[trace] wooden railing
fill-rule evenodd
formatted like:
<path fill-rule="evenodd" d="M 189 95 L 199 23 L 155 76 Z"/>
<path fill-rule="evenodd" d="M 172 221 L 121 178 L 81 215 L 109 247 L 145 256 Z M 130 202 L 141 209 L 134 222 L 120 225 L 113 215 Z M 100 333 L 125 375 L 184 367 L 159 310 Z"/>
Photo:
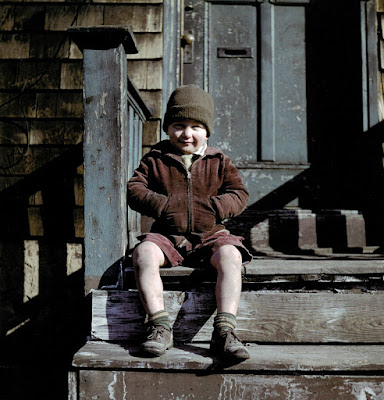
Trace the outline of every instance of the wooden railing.
<path fill-rule="evenodd" d="M 85 286 L 87 291 L 98 286 L 100 278 L 107 269 L 121 259 L 128 248 L 134 246 L 134 238 L 140 230 L 140 215 L 128 210 L 126 199 L 126 183 L 141 158 L 141 140 L 143 124 L 151 113 L 130 81 L 127 72 L 127 54 L 138 53 L 134 36 L 128 27 L 112 26 L 70 28 L 68 31 L 72 39 L 83 52 L 84 84 L 83 90 L 84 114 L 84 220 L 85 236 L 84 240 L 85 260 Z"/>

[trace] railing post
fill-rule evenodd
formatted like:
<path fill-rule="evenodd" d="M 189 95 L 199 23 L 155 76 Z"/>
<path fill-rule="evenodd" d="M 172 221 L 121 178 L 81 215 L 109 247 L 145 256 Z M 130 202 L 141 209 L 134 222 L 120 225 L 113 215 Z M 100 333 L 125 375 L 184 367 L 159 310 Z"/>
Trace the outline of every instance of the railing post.
<path fill-rule="evenodd" d="M 133 35 L 128 27 L 115 27 L 101 26 L 71 28 L 67 31 L 83 53 L 84 83 L 83 91 L 84 111 L 84 218 L 85 236 L 84 240 L 85 254 L 85 286 L 86 292 L 93 288 L 97 288 L 101 277 L 105 270 L 124 256 L 128 243 L 128 221 L 126 197 L 126 184 L 129 177 L 130 159 L 136 159 L 135 152 L 141 152 L 137 142 L 130 137 L 139 129 L 132 129 L 129 99 L 133 98 L 128 92 L 127 61 L 126 54 L 138 53 Z M 132 148 L 133 142 L 137 148 Z"/>

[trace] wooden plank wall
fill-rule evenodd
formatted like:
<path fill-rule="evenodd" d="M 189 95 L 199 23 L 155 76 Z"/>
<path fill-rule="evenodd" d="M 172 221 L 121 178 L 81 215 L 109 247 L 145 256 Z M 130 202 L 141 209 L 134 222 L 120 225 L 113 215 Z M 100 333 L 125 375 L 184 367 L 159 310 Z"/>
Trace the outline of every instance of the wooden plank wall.
<path fill-rule="evenodd" d="M 0 7 L 0 192 L 42 167 L 61 154 L 81 142 L 83 130 L 82 81 L 82 54 L 74 43 L 70 41 L 66 31 L 69 26 L 114 25 L 129 25 L 137 38 L 139 54 L 129 57 L 128 73 L 144 100 L 154 111 L 152 118 L 145 126 L 143 136 L 143 151 L 160 139 L 161 88 L 162 78 L 163 2 L 158 0 L 133 1 L 125 0 L 97 0 L 87 4 L 82 1 L 60 2 L 52 0 L 38 1 L 4 1 Z M 46 233 L 42 219 L 44 204 L 44 191 L 39 190 L 29 194 L 24 233 L 33 238 L 44 237 Z M 81 239 L 84 235 L 83 220 L 82 165 L 72 172 L 70 206 L 74 225 L 72 235 Z"/>

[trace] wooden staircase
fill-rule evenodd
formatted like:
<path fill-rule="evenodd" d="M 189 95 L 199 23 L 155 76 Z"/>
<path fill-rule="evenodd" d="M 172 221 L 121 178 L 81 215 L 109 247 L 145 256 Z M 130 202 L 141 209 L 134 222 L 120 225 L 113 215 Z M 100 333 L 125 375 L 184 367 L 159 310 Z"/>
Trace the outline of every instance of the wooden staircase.
<path fill-rule="evenodd" d="M 208 349 L 215 309 L 214 290 L 215 275 L 200 269 L 180 268 L 162 270 L 165 292 L 165 303 L 174 325 L 175 347 L 159 358 L 143 358 L 137 351 L 145 317 L 138 295 L 132 284 L 132 271 L 130 267 L 124 269 L 119 288 L 92 290 L 92 326 L 89 341 L 75 354 L 70 375 L 70 399 L 171 399 L 322 399 L 384 399 L 384 261 L 377 256 L 369 255 L 351 258 L 345 257 L 303 257 L 267 258 L 257 257 L 243 270 L 243 289 L 238 316 L 238 334 L 247 345 L 252 358 L 238 364 L 226 365 L 211 357 Z"/>
<path fill-rule="evenodd" d="M 208 267 L 162 269 L 165 292 L 165 304 L 174 325 L 175 347 L 159 358 L 142 358 L 138 351 L 145 316 L 134 284 L 133 273 L 128 260 L 123 258 L 126 248 L 133 249 L 135 234 L 141 230 L 140 217 L 126 208 L 126 182 L 140 159 L 142 124 L 150 111 L 125 79 L 127 73 L 126 54 L 137 52 L 134 38 L 128 28 L 93 27 L 70 29 L 74 40 L 83 51 L 85 127 L 84 151 L 85 207 L 84 277 L 86 289 L 100 287 L 91 291 L 92 321 L 89 339 L 74 355 L 69 376 L 69 400 L 104 399 L 163 399 L 277 400 L 384 399 L 384 261 L 366 241 L 364 216 L 354 211 L 271 210 L 265 211 L 250 208 L 229 226 L 233 233 L 242 235 L 256 258 L 243 269 L 243 289 L 238 316 L 238 335 L 249 347 L 252 359 L 234 365 L 224 364 L 210 355 L 208 350 L 215 310 L 214 288 L 216 277 L 213 270 Z M 105 93 L 112 93 L 118 101 L 105 103 Z M 116 77 L 114 84 L 104 77 L 105 69 L 109 78 Z M 124 107 L 128 98 L 130 107 Z"/>

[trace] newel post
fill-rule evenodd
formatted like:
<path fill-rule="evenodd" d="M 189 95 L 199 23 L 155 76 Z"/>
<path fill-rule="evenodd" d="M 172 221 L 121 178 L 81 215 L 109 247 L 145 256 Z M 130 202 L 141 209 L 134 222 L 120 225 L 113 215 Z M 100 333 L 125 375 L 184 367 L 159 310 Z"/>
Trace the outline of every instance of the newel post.
<path fill-rule="evenodd" d="M 124 256 L 129 240 L 128 231 L 133 223 L 133 230 L 139 230 L 137 218 L 128 215 L 126 199 L 126 184 L 132 171 L 132 159 L 137 163 L 141 149 L 142 123 L 148 115 L 148 111 L 137 92 L 128 81 L 127 72 L 127 54 L 133 54 L 138 52 L 133 34 L 128 27 L 116 27 L 101 26 L 68 28 L 69 35 L 83 52 L 84 83 L 83 90 L 84 114 L 84 218 L 85 236 L 84 240 L 85 254 L 85 286 L 86 292 L 93 288 L 97 288 L 101 277 L 106 270 Z"/>

